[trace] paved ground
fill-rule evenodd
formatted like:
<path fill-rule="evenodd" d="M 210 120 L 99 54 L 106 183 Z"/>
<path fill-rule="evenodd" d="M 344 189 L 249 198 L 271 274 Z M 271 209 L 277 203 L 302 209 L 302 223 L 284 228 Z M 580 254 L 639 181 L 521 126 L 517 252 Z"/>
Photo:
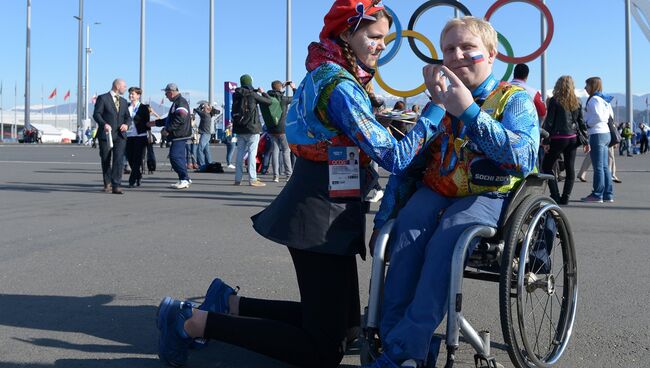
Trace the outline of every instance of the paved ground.
<path fill-rule="evenodd" d="M 249 217 L 264 208 L 282 188 L 282 184 L 270 183 L 266 188 L 234 187 L 232 171 L 225 174 L 193 174 L 194 185 L 184 192 L 167 189 L 175 177 L 163 159 L 167 153 L 158 149 L 159 171 L 143 179 L 143 186 L 120 196 L 99 193 L 101 181 L 97 150 L 74 146 L 48 146 L 0 145 L 0 367 L 158 367 L 154 313 L 162 295 L 200 299 L 213 277 L 218 276 L 242 287 L 242 294 L 259 297 L 297 299 L 297 286 L 286 249 L 261 238 L 252 230 Z M 618 158 L 619 176 L 624 182 L 616 186 L 616 203 L 603 205 L 572 203 L 565 209 L 572 223 L 577 246 L 579 269 L 580 299 L 574 337 L 559 367 L 645 367 L 649 365 L 650 280 L 650 202 L 648 195 L 650 168 L 648 157 Z M 496 356 L 506 367 L 510 366 L 499 328 L 496 284 L 466 282 L 465 294 L 474 299 L 465 303 L 465 314 L 477 329 L 491 329 Z M 225 344 L 215 343 L 190 357 L 190 367 L 281 367 L 285 365 Z M 362 300 L 366 300 L 369 263 L 359 262 Z M 460 356 L 462 367 L 473 367 L 471 350 L 464 344 Z M 589 193 L 590 184 L 575 183 L 574 199 Z M 347 367 L 358 366 L 358 356 L 350 355 L 344 361 Z M 225 148 L 214 146 L 213 158 L 223 160 Z"/>

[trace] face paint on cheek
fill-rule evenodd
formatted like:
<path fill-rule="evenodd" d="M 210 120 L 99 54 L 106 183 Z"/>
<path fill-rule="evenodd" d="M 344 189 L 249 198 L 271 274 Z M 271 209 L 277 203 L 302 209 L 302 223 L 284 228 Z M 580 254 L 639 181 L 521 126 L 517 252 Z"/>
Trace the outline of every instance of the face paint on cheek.
<path fill-rule="evenodd" d="M 485 61 L 484 55 L 479 51 L 470 51 L 464 53 L 465 58 L 469 59 L 472 63 L 473 64 L 477 64 Z"/>
<path fill-rule="evenodd" d="M 367 39 L 366 38 L 365 42 L 367 50 L 370 53 L 375 53 L 377 48 L 377 42 L 373 40 Z"/>

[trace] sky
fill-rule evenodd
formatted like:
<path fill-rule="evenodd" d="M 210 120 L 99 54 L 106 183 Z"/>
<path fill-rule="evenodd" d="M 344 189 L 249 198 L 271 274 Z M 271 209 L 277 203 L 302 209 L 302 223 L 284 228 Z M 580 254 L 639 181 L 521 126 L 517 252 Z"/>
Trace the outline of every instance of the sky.
<path fill-rule="evenodd" d="M 577 88 L 583 88 L 585 79 L 592 76 L 601 76 L 606 93 L 625 93 L 625 29 L 623 0 L 546 0 L 554 20 L 554 33 L 547 51 L 547 68 L 546 89 L 551 89 L 559 76 L 569 74 L 575 79 Z M 146 43 L 144 99 L 160 103 L 163 96 L 162 88 L 169 82 L 175 82 L 192 103 L 208 97 L 209 0 L 146 0 Z M 286 80 L 286 0 L 215 0 L 214 69 L 214 89 L 217 104 L 223 102 L 223 81 L 239 81 L 239 76 L 246 73 L 253 76 L 255 85 L 269 90 L 272 80 Z M 72 97 L 66 102 L 76 101 L 78 29 L 79 0 L 31 0 L 31 105 L 60 103 L 69 89 Z M 90 94 L 107 92 L 114 78 L 124 78 L 130 87 L 139 84 L 140 0 L 84 0 L 84 38 L 87 23 L 91 23 Z M 26 0 L 1 0 L 0 29 L 4 35 L 0 60 L 0 78 L 3 86 L 2 105 L 6 111 L 14 106 L 14 89 L 17 84 L 18 106 L 23 105 L 25 86 Z M 498 9 L 490 19 L 495 28 L 507 38 L 518 56 L 532 53 L 540 44 L 540 11 L 526 2 L 511 2 Z M 333 2 L 329 0 L 292 0 L 292 80 L 298 83 L 306 73 L 304 64 L 308 43 L 317 40 L 325 15 Z M 390 63 L 380 68 L 382 77 L 393 89 L 411 89 L 421 84 L 423 63 L 410 49 L 407 42 L 403 42 L 400 51 Z M 650 92 L 650 74 L 646 71 L 650 56 L 650 43 L 632 17 L 632 94 L 641 95 Z M 438 6 L 427 11 L 419 19 L 414 29 L 430 39 L 439 52 L 439 34 L 446 21 L 454 15 L 451 6 Z M 384 0 L 384 4 L 392 8 L 405 29 L 415 9 L 426 2 L 422 0 Z M 494 0 L 462 0 L 473 15 L 483 17 Z M 541 89 L 540 59 L 528 63 L 531 70 L 528 84 Z M 494 73 L 500 79 L 507 65 L 497 60 Z M 57 99 L 46 98 L 57 87 Z M 420 48 L 427 49 L 418 41 Z"/>

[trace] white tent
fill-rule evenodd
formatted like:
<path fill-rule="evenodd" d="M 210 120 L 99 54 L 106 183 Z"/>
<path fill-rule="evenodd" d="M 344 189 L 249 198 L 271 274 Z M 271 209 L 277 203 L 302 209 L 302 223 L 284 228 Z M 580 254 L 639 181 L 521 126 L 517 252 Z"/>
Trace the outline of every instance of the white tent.
<path fill-rule="evenodd" d="M 55 127 L 53 125 L 36 123 L 31 123 L 32 128 L 36 129 L 40 133 L 41 143 L 62 143 L 63 139 L 66 138 L 70 140 L 70 141 L 76 139 L 76 135 L 69 130 Z"/>

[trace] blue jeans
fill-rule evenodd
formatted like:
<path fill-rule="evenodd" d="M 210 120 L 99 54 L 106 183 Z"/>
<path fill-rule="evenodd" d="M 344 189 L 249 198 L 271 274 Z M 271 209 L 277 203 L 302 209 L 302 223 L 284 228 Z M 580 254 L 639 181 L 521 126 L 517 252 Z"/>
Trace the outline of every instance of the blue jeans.
<path fill-rule="evenodd" d="M 601 133 L 599 134 L 593 134 L 589 136 L 590 152 L 594 173 L 593 186 L 592 195 L 598 198 L 605 199 L 613 199 L 613 185 L 612 176 L 608 164 L 608 154 L 610 138 L 610 133 Z"/>
<path fill-rule="evenodd" d="M 286 134 L 271 134 L 272 146 L 272 170 L 274 176 L 278 176 L 281 174 L 288 176 L 291 176 L 292 172 L 292 166 L 290 154 L 291 154 L 286 136 Z M 283 167 L 282 173 L 279 169 L 280 163 L 280 158 L 282 159 Z M 283 155 L 280 157 L 280 153 Z"/>
<path fill-rule="evenodd" d="M 394 361 L 399 363 L 408 359 L 414 359 L 422 363 L 426 362 L 428 356 L 432 359 L 436 359 L 439 342 L 433 340 L 434 332 L 443 319 L 447 311 L 451 261 L 456 242 L 462 232 L 472 225 L 481 224 L 496 227 L 506 200 L 503 196 L 490 194 L 455 198 L 446 198 L 423 185 L 412 197 L 398 215 L 389 246 L 391 252 L 391 256 L 384 290 L 380 331 L 386 354 Z M 435 351 L 429 352 L 430 345 L 434 346 Z M 442 216 L 438 214 L 444 209 Z"/>
<path fill-rule="evenodd" d="M 196 162 L 196 151 L 197 145 L 190 140 L 187 141 L 185 148 L 186 158 L 186 162 L 190 164 L 195 164 Z"/>
<path fill-rule="evenodd" d="M 235 149 L 236 145 L 237 144 L 232 142 L 232 136 L 226 138 L 226 143 L 225 141 L 227 151 L 226 154 L 226 164 L 230 166 L 233 162 L 233 156 Z"/>
<path fill-rule="evenodd" d="M 212 162 L 209 143 L 210 143 L 211 133 L 201 133 L 198 145 L 197 159 L 199 167 Z"/>
<path fill-rule="evenodd" d="M 174 171 L 176 172 L 180 180 L 188 180 L 190 179 L 187 172 L 187 162 L 185 153 L 186 140 L 176 140 L 171 142 L 169 154 L 170 162 Z"/>
<path fill-rule="evenodd" d="M 250 181 L 254 181 L 257 179 L 256 164 L 256 160 L 258 145 L 260 137 L 260 133 L 256 134 L 237 134 L 237 156 L 235 176 L 235 182 L 241 182 L 243 174 L 242 172 L 245 154 L 248 153 L 248 172 Z"/>

